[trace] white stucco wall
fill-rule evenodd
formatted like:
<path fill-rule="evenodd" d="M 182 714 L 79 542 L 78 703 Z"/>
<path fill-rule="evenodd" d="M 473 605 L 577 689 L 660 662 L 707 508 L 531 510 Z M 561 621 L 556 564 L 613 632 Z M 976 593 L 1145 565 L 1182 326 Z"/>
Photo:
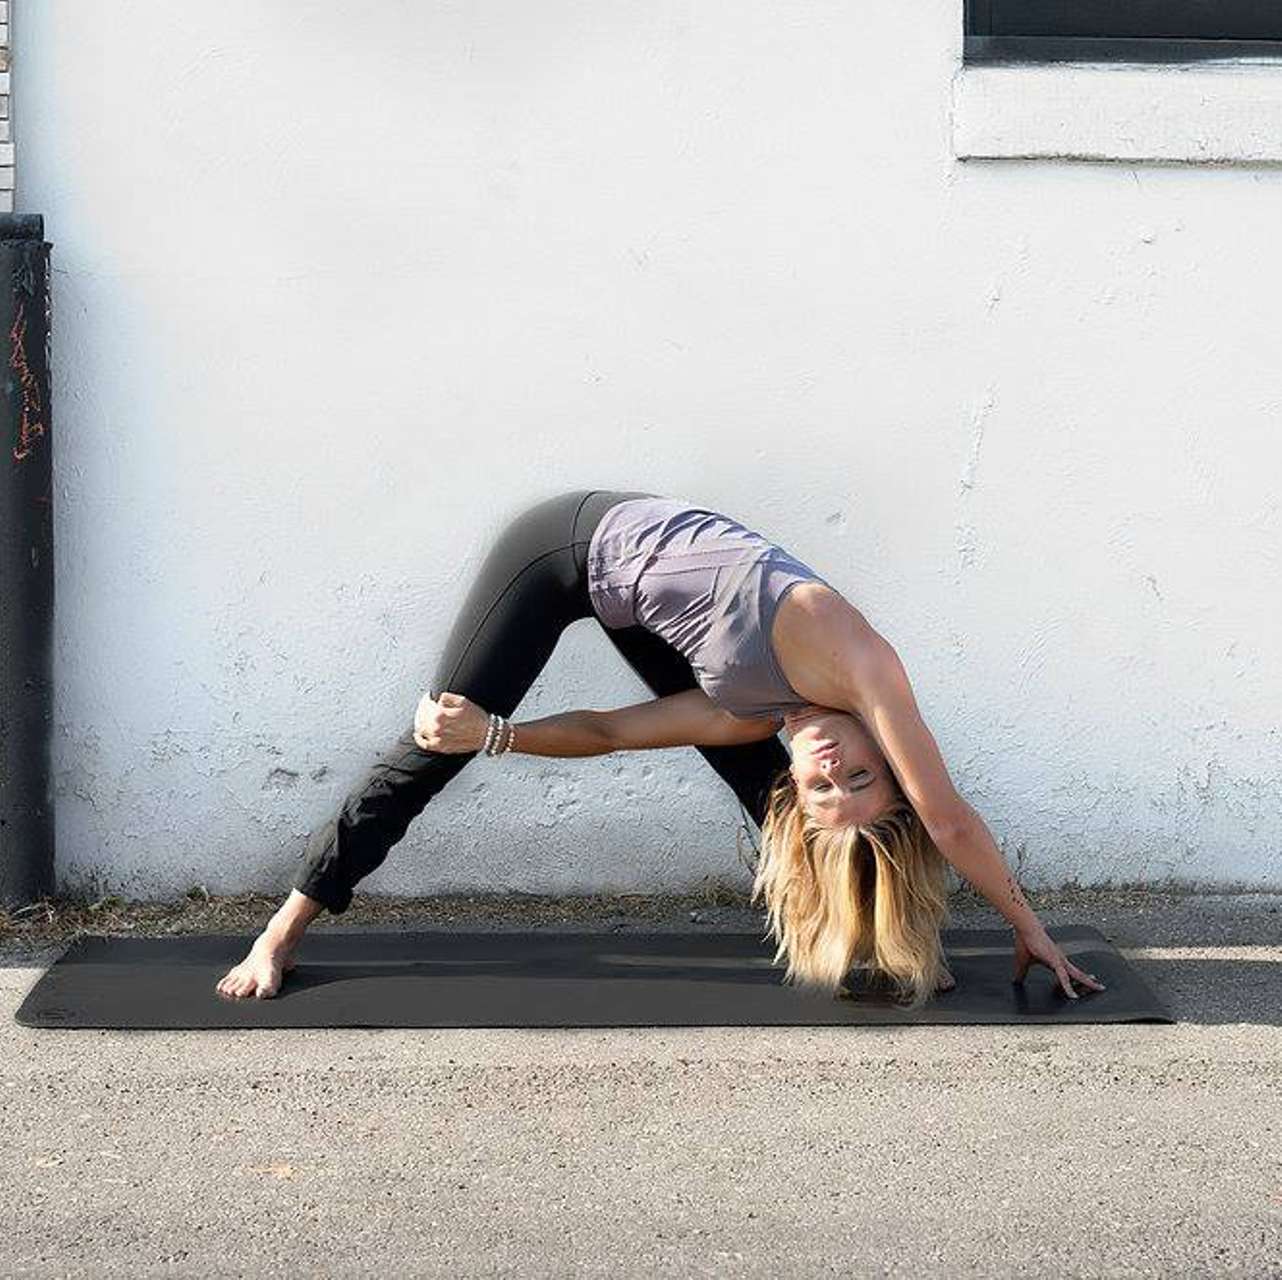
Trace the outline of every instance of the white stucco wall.
<path fill-rule="evenodd" d="M 705 501 L 771 536 L 840 586 L 899 650 L 952 774 L 1030 885 L 1132 881 L 1282 888 L 1282 606 L 1278 603 L 1282 173 L 1272 166 L 958 159 L 952 133 L 962 0 L 652 0 L 456 0 L 447 4 L 39 0 L 13 12 L 17 211 L 43 213 L 53 249 L 57 607 L 55 768 L 60 884 L 132 895 L 286 889 L 305 840 L 409 719 L 487 542 L 516 509 L 566 487 L 642 488 Z M 735 798 L 691 748 L 579 760 L 478 758 L 433 802 L 361 892 L 675 890 L 716 874 L 742 883 Z M 590 619 L 572 625 L 516 719 L 649 696 Z"/>

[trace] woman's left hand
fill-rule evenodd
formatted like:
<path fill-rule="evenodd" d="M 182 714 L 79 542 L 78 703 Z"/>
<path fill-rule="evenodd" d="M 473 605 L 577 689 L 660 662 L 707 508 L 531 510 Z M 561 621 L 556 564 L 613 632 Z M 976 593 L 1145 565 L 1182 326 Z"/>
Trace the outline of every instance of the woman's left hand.
<path fill-rule="evenodd" d="M 1038 931 L 1027 934 L 1016 931 L 1015 939 L 1015 982 L 1022 982 L 1029 967 L 1034 963 L 1044 964 L 1053 971 L 1066 994 L 1073 999 L 1079 998 L 1072 986 L 1073 980 L 1096 990 L 1106 990 L 1105 986 L 1092 975 L 1086 973 L 1071 963 L 1043 927 Z"/>
<path fill-rule="evenodd" d="M 463 695 L 445 690 L 434 698 L 431 692 L 424 695 L 417 706 L 414 719 L 414 741 L 423 749 L 447 754 L 479 751 L 483 747 L 489 727 L 489 714 Z"/>

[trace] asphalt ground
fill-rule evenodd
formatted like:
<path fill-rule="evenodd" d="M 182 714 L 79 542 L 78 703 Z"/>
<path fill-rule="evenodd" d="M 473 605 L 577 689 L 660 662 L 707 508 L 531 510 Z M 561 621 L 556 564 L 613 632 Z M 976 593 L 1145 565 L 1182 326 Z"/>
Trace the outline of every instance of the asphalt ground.
<path fill-rule="evenodd" d="M 1092 923 L 1117 944 L 1180 1022 L 1100 1025 L 445 1030 L 133 1031 L 29 1029 L 13 1022 L 13 1010 L 77 928 L 98 932 L 249 932 L 271 913 L 269 899 L 199 899 L 168 906 L 119 904 L 0 922 L 0 1276 L 1025 1276 L 1282 1277 L 1282 895 L 1079 891 L 1029 895 L 1045 924 Z M 460 898 L 426 903 L 359 898 L 340 923 L 323 914 L 312 928 L 462 928 L 759 929 L 762 916 L 739 900 Z M 951 923 L 965 928 L 1003 924 L 987 905 L 959 894 Z"/>

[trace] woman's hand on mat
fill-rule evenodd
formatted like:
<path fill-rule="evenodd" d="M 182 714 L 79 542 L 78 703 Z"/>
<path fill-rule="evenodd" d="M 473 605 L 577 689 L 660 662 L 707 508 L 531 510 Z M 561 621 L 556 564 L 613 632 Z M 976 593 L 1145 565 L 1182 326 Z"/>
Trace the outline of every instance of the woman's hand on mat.
<path fill-rule="evenodd" d="M 1015 982 L 1022 982 L 1031 964 L 1036 963 L 1044 964 L 1054 972 L 1065 993 L 1072 999 L 1079 998 L 1072 985 L 1073 981 L 1096 990 L 1106 990 L 1105 986 L 1094 977 L 1071 963 L 1043 927 L 1038 932 L 1026 933 L 1015 931 Z"/>
<path fill-rule="evenodd" d="M 422 749 L 445 753 L 460 753 L 478 751 L 483 747 L 489 726 L 489 718 L 487 713 L 463 695 L 444 690 L 434 698 L 431 692 L 424 695 L 417 707 L 414 719 L 414 740 Z"/>

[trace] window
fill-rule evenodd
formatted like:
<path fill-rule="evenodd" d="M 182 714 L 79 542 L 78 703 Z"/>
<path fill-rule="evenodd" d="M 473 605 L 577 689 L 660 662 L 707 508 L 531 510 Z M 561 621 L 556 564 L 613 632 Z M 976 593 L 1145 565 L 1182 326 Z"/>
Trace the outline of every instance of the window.
<path fill-rule="evenodd" d="M 1282 59 L 1282 2 L 1278 0 L 965 0 L 964 59 L 966 63 L 1039 63 L 1073 61 L 1179 62 L 1223 58 Z"/>

